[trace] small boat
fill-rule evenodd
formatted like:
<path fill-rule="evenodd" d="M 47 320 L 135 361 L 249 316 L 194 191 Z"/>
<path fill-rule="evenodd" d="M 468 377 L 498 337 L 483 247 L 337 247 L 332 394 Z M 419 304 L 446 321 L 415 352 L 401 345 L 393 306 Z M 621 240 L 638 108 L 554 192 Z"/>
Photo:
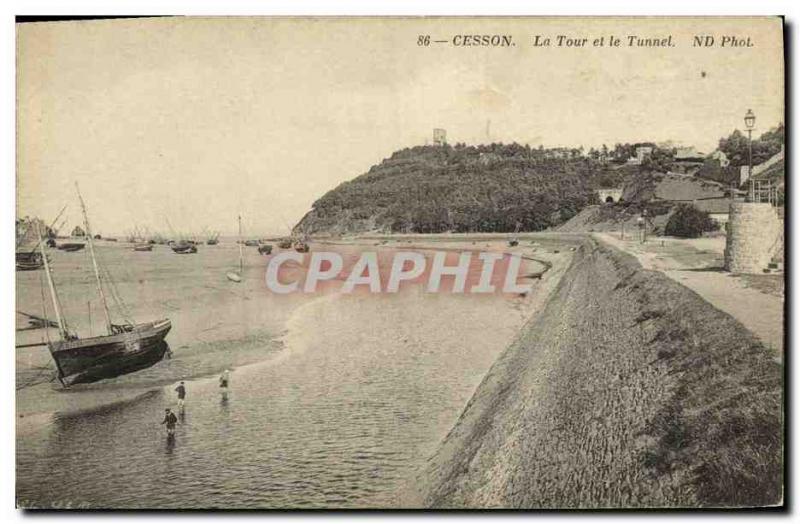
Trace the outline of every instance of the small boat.
<path fill-rule="evenodd" d="M 246 240 L 245 242 L 244 240 L 244 245 L 250 247 L 257 247 L 259 244 L 258 240 Z"/>
<path fill-rule="evenodd" d="M 195 244 L 184 241 L 179 242 L 171 244 L 171 249 L 177 254 L 190 254 L 197 253 L 197 248 Z"/>
<path fill-rule="evenodd" d="M 212 232 L 211 234 L 206 241 L 207 246 L 208 245 L 217 245 L 219 242 L 219 237 L 220 233 L 218 232 Z"/>
<path fill-rule="evenodd" d="M 59 327 L 57 323 L 49 319 L 17 310 L 17 313 L 27 318 L 28 324 L 26 327 L 18 328 L 15 330 L 21 331 L 41 329 L 50 327 L 55 328 Z"/>
<path fill-rule="evenodd" d="M 42 253 L 47 281 L 58 325 L 59 339 L 46 343 L 57 368 L 57 377 L 64 387 L 68 387 L 74 384 L 92 382 L 125 374 L 149 367 L 161 360 L 169 348 L 164 339 L 171 328 L 171 321 L 167 319 L 136 324 L 129 322 L 118 324 L 112 323 L 111 317 L 103 287 L 94 248 L 86 207 L 78 189 L 78 197 L 81 205 L 97 288 L 105 315 L 107 334 L 85 338 L 81 338 L 70 330 L 62 313 L 56 287 L 47 258 L 42 247 Z M 112 299 L 119 301 L 114 293 Z"/>
<path fill-rule="evenodd" d="M 242 279 L 243 267 L 243 253 L 241 235 L 242 237 L 241 214 L 238 217 L 238 234 L 239 238 L 237 242 L 239 250 L 239 269 L 238 273 L 234 272 L 230 272 L 226 273 L 226 277 L 233 282 L 240 283 Z"/>
<path fill-rule="evenodd" d="M 43 254 L 38 251 L 34 251 L 32 252 L 16 252 L 15 260 L 16 264 L 16 271 L 23 271 L 38 270 L 44 267 Z"/>
<path fill-rule="evenodd" d="M 143 252 L 149 252 L 153 250 L 153 244 L 147 243 L 138 243 L 134 245 L 134 251 Z"/>
<path fill-rule="evenodd" d="M 308 244 L 304 241 L 301 240 L 294 243 L 294 247 L 295 251 L 302 253 L 306 253 L 309 252 L 310 248 Z"/>
<path fill-rule="evenodd" d="M 288 249 L 292 248 L 292 239 L 290 238 L 284 238 L 286 239 L 281 239 L 278 243 L 278 247 L 281 249 Z"/>
<path fill-rule="evenodd" d="M 263 244 L 259 245 L 258 250 L 259 254 L 264 255 L 270 255 L 272 252 L 273 247 L 269 244 Z"/>
<path fill-rule="evenodd" d="M 57 244 L 57 249 L 68 252 L 75 252 L 84 249 L 86 243 L 68 242 L 67 243 Z"/>
<path fill-rule="evenodd" d="M 519 240 L 518 236 L 517 236 L 521 227 L 521 223 L 517 222 L 515 227 L 514 236 L 509 239 L 508 242 L 509 247 L 515 247 L 519 245 Z"/>

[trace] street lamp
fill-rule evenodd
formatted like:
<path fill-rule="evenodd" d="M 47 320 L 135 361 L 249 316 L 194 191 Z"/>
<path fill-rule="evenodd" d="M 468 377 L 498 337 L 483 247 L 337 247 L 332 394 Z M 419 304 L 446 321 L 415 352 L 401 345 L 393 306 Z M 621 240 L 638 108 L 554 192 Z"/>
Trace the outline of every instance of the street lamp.
<path fill-rule="evenodd" d="M 751 108 L 748 110 L 744 118 L 745 126 L 748 132 L 748 153 L 749 157 L 748 164 L 748 181 L 752 176 L 752 130 L 753 130 L 756 118 Z"/>

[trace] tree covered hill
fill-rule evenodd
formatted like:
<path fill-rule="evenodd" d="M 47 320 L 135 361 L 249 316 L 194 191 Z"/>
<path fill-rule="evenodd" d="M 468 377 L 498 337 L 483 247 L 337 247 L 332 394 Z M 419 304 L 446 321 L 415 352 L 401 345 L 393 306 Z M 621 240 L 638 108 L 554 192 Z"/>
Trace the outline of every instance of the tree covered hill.
<path fill-rule="evenodd" d="M 579 149 L 535 149 L 517 144 L 496 144 L 475 146 L 458 145 L 420 146 L 400 150 L 364 174 L 335 188 L 314 203 L 311 210 L 294 229 L 297 233 L 316 234 L 325 233 L 338 234 L 370 231 L 419 233 L 454 232 L 512 232 L 518 222 L 527 231 L 542 230 L 566 221 L 595 200 L 594 189 L 602 187 L 620 187 L 625 173 L 597 159 L 582 155 Z"/>

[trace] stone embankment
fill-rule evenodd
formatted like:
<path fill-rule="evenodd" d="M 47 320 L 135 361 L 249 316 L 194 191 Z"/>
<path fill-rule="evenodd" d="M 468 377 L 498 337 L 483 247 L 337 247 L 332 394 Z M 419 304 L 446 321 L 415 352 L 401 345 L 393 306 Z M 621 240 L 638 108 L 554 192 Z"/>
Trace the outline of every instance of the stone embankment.
<path fill-rule="evenodd" d="M 732 317 L 714 308 L 693 292 L 657 272 L 643 270 L 633 257 L 589 238 L 576 252 L 571 265 L 544 309 L 524 328 L 515 342 L 497 360 L 418 479 L 416 497 L 408 505 L 443 508 L 593 508 L 622 507 L 717 507 L 779 504 L 782 498 L 782 369 L 751 333 Z"/>

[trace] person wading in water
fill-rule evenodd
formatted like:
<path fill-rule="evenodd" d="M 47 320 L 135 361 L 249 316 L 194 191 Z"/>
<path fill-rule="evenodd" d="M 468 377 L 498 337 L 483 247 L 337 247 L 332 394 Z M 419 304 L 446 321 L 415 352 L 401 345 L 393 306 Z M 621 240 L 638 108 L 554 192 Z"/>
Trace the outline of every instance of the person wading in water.
<path fill-rule="evenodd" d="M 228 391 L 230 380 L 229 370 L 225 369 L 220 377 L 219 381 L 221 394 L 223 399 L 226 400 L 228 395 Z"/>
<path fill-rule="evenodd" d="M 179 385 L 174 389 L 177 393 L 178 397 L 178 405 L 181 410 L 184 406 L 185 399 L 186 393 L 186 389 L 182 380 Z"/>
<path fill-rule="evenodd" d="M 175 428 L 177 424 L 177 418 L 173 412 L 169 408 L 165 408 L 165 417 L 161 424 L 166 424 L 167 433 L 168 437 L 174 436 Z"/>

